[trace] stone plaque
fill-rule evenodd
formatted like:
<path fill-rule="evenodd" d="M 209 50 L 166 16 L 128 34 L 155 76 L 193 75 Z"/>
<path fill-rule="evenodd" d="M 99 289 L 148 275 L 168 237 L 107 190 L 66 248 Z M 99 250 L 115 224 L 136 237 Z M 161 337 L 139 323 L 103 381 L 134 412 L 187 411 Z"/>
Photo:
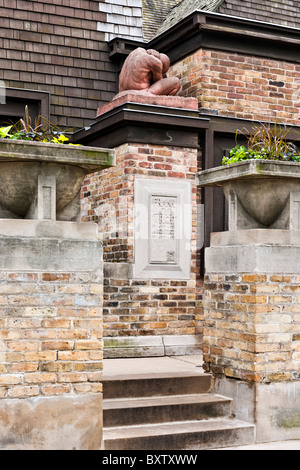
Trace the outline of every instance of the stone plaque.
<path fill-rule="evenodd" d="M 135 259 L 133 270 L 134 278 L 165 279 L 190 279 L 191 248 L 191 229 L 192 225 L 191 214 L 191 183 L 187 181 L 136 178 L 135 185 L 134 253 Z"/>
<path fill-rule="evenodd" d="M 149 262 L 152 264 L 176 264 L 177 260 L 177 242 L 176 238 L 178 218 L 177 215 L 177 197 L 171 196 L 166 196 L 152 195 L 150 203 L 150 237 Z"/>

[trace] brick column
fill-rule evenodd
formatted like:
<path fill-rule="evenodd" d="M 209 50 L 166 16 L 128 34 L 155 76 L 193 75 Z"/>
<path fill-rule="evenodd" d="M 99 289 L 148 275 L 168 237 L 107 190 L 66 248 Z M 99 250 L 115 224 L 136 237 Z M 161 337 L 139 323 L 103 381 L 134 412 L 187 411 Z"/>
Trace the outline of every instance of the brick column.
<path fill-rule="evenodd" d="M 199 119 L 197 111 L 197 100 L 172 97 L 146 97 L 130 94 L 103 107 L 92 129 L 78 135 L 78 141 L 92 145 L 109 145 L 116 149 L 116 167 L 94 175 L 85 181 L 82 197 L 83 221 L 97 221 L 103 240 L 104 268 L 104 354 L 108 357 L 128 357 L 148 355 L 199 353 L 201 342 L 201 329 L 200 320 L 202 313 L 196 287 L 201 281 L 199 277 L 199 258 L 197 250 L 197 193 L 195 178 L 197 169 L 199 125 L 207 126 L 209 121 Z M 190 197 L 190 204 L 185 213 L 191 212 L 190 226 L 191 236 L 190 247 L 184 246 L 187 269 L 167 273 L 168 267 L 154 263 L 144 271 L 137 266 L 144 252 L 137 250 L 138 215 L 134 213 L 139 202 L 140 192 L 147 189 L 156 184 L 156 195 L 163 194 L 167 187 L 179 192 L 183 186 L 182 197 Z M 140 226 L 148 224 L 147 219 L 140 219 Z"/>
<path fill-rule="evenodd" d="M 97 240 L 96 224 L 23 220 L 2 220 L 0 244 L 0 372 L 0 448 L 10 450 L 92 450 L 101 448 L 102 426 L 102 391 L 101 376 L 103 351 L 102 336 L 102 260 L 101 243 Z"/>
<path fill-rule="evenodd" d="M 205 370 L 215 374 L 216 391 L 235 397 L 236 415 L 257 425 L 257 441 L 262 441 L 299 438 L 300 358 L 300 284 L 300 247 L 291 237 L 287 244 L 288 231 L 276 230 L 241 230 L 214 234 L 211 239 L 211 247 L 206 250 L 206 261 L 203 352 Z"/>

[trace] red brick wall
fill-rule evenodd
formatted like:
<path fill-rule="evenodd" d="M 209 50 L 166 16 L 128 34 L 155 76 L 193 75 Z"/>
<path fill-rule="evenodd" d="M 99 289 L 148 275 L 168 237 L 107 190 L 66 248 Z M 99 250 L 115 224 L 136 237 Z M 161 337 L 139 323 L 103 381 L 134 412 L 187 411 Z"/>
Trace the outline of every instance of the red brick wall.
<path fill-rule="evenodd" d="M 254 120 L 268 120 L 291 124 L 299 125 L 300 111 L 300 66 L 289 62 L 218 51 L 201 49 L 192 55 L 175 64 L 169 74 L 178 76 L 182 84 L 182 89 L 180 93 L 183 96 L 193 96 L 198 98 L 201 111 L 205 113 Z"/>
<path fill-rule="evenodd" d="M 47 91 L 51 93 L 51 120 L 55 123 L 72 128 L 80 128 L 88 124 L 95 118 L 98 107 L 111 99 L 115 93 L 115 78 L 114 67 L 108 57 L 109 48 L 104 41 L 104 34 L 97 31 L 97 21 L 105 21 L 106 14 L 99 12 L 99 2 L 95 0 L 55 0 L 51 2 L 44 0 L 27 1 L 17 0 L 6 1 L 0 0 L 0 46 L 1 50 L 0 67 L 0 79 L 4 81 L 7 87 L 21 88 Z"/>
<path fill-rule="evenodd" d="M 115 265 L 119 263 L 126 263 L 130 266 L 134 261 L 134 182 L 137 175 L 152 178 L 173 179 L 176 187 L 176 179 L 186 179 L 193 183 L 192 195 L 193 213 L 191 267 L 191 280 L 158 280 L 132 279 L 130 275 L 126 277 L 108 277 L 104 279 L 104 336 L 130 336 L 195 334 L 201 332 L 200 323 L 202 316 L 202 281 L 199 277 L 199 261 L 196 246 L 197 189 L 195 183 L 195 174 L 197 170 L 197 150 L 155 145 L 133 144 L 124 144 L 116 149 L 116 167 L 92 175 L 84 182 L 82 198 L 83 221 L 98 221 L 100 235 L 104 243 L 103 248 L 104 262 L 108 265 Z M 115 217 L 116 224 L 112 223 Z"/>

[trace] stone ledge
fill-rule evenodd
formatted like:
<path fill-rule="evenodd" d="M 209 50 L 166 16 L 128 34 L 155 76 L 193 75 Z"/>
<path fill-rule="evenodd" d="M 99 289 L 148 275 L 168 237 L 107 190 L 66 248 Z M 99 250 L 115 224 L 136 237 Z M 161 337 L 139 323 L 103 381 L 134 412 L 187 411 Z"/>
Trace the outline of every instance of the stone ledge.
<path fill-rule="evenodd" d="M 240 230 L 221 232 L 212 233 L 210 247 L 222 246 L 245 245 L 260 245 L 289 246 L 291 245 L 300 246 L 300 230 L 260 229 L 249 229 L 247 230 Z"/>
<path fill-rule="evenodd" d="M 25 238 L 23 237 L 36 238 L 56 238 L 84 240 L 98 240 L 98 231 L 97 224 L 92 222 L 87 223 L 63 221 L 33 220 L 19 219 L 2 219 L 0 226 L 0 237 L 18 237 Z"/>
<path fill-rule="evenodd" d="M 166 335 L 164 336 L 134 337 L 108 337 L 104 338 L 104 358 L 117 358 L 150 357 L 160 356 L 193 355 L 200 354 L 202 343 L 202 335 Z"/>

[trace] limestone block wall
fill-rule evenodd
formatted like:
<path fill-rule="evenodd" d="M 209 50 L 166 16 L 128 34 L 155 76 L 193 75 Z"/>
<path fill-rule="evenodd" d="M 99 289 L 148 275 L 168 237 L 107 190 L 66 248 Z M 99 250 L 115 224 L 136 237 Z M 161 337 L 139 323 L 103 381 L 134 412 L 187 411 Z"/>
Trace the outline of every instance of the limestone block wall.
<path fill-rule="evenodd" d="M 298 126 L 300 114 L 300 66 L 287 61 L 275 60 L 235 53 L 212 50 L 201 49 L 173 65 L 168 74 L 179 77 L 182 84 L 181 95 L 197 97 L 199 101 L 199 109 L 203 113 L 254 120 L 271 120 Z"/>
<path fill-rule="evenodd" d="M 116 164 L 114 168 L 97 173 L 86 179 L 83 187 L 82 198 L 83 221 L 98 221 L 99 234 L 102 234 L 104 263 L 104 302 L 103 306 L 104 322 L 104 337 L 128 336 L 133 337 L 143 337 L 153 335 L 192 335 L 201 332 L 202 304 L 202 281 L 199 277 L 199 254 L 197 250 L 197 200 L 197 189 L 195 185 L 195 175 L 197 168 L 197 149 L 193 149 L 165 146 L 127 143 L 116 148 Z M 136 178 L 151 178 L 158 181 L 163 185 L 166 180 L 171 180 L 176 188 L 176 181 L 190 181 L 192 185 L 192 204 L 193 210 L 192 225 L 191 273 L 189 279 L 157 279 L 133 278 L 132 271 L 134 260 L 134 204 L 135 200 L 134 185 Z"/>
<path fill-rule="evenodd" d="M 205 366 L 206 370 L 212 370 L 216 375 L 258 383 L 283 382 L 297 381 L 300 377 L 300 296 L 300 275 L 290 274 L 266 273 L 252 274 L 235 273 L 237 274 L 208 274 L 205 278 L 205 302 L 203 350 Z"/>

